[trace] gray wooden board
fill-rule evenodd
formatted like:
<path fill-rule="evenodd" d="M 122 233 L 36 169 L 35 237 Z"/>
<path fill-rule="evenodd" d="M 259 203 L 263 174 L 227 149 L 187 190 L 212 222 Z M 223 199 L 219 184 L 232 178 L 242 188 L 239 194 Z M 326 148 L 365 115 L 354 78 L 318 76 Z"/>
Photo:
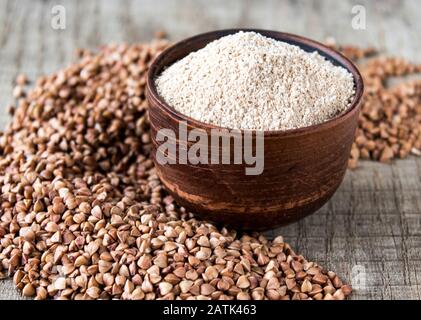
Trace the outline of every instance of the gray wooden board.
<path fill-rule="evenodd" d="M 356 1 L 316 0 L 312 1 L 190 0 L 173 1 L 169 0 L 119 1 L 80 1 L 0 0 L 0 127 L 3 128 L 10 119 L 7 114 L 7 107 L 11 102 L 12 81 L 18 73 L 25 72 L 32 78 L 55 70 L 71 61 L 75 49 L 79 47 L 94 48 L 102 44 L 112 42 L 136 42 L 149 40 L 156 30 L 166 30 L 171 40 L 175 41 L 191 35 L 216 29 L 236 27 L 252 27 L 272 29 L 296 33 L 323 41 L 328 37 L 333 37 L 340 43 L 349 43 L 365 46 L 371 45 L 389 53 L 416 60 L 421 48 L 421 3 L 416 0 Z M 328 204 L 317 213 L 297 223 L 269 232 L 270 235 L 283 234 L 296 250 L 308 258 L 319 262 L 353 283 L 356 288 L 352 299 L 421 299 L 421 158 L 410 158 L 387 165 L 370 162 L 363 162 L 358 170 L 347 173 L 344 183 Z M 51 26 L 51 8 L 56 5 L 63 5 L 66 10 L 66 30 L 54 30 Z M 351 23 L 353 6 L 363 4 L 366 10 L 367 25 L 365 30 L 354 30 Z M 9 280 L 0 282 L 0 299 L 18 299 L 19 295 Z"/>

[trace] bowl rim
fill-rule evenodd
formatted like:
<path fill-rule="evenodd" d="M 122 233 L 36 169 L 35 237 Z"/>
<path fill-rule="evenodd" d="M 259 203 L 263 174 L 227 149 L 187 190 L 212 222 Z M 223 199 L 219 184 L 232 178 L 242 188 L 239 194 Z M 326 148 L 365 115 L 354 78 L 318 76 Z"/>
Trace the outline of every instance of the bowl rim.
<path fill-rule="evenodd" d="M 342 113 L 322 123 L 293 129 L 279 130 L 235 129 L 242 133 L 247 132 L 264 132 L 264 137 L 272 137 L 295 136 L 314 133 L 314 132 L 328 129 L 341 124 L 358 112 L 360 108 L 364 91 L 364 84 L 363 79 L 358 69 L 352 61 L 339 52 L 319 42 L 299 35 L 277 31 L 264 29 L 246 28 L 233 28 L 212 31 L 196 35 L 177 42 L 166 49 L 155 58 L 149 68 L 147 76 L 146 91 L 147 98 L 154 101 L 159 107 L 179 121 L 186 121 L 189 125 L 206 130 L 217 129 L 223 129 L 234 130 L 233 128 L 223 127 L 199 121 L 181 113 L 167 103 L 158 93 L 155 83 L 156 76 L 161 73 L 163 69 L 170 65 L 162 65 L 162 61 L 166 56 L 177 52 L 180 48 L 199 40 L 209 38 L 213 41 L 227 35 L 236 33 L 241 31 L 246 32 L 255 32 L 276 40 L 283 41 L 291 41 L 301 48 L 304 46 L 320 53 L 331 61 L 335 62 L 352 74 L 355 84 L 355 93 L 349 107 Z M 184 57 L 193 52 L 189 50 Z"/>

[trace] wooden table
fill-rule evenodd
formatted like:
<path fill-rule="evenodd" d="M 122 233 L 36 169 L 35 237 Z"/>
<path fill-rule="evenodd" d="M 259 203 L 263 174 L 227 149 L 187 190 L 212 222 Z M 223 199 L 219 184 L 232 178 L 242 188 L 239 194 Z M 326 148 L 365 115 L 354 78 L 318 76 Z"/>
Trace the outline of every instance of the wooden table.
<path fill-rule="evenodd" d="M 9 120 L 6 109 L 11 102 L 12 81 L 18 73 L 25 72 L 33 79 L 38 75 L 56 70 L 71 61 L 75 49 L 79 47 L 94 48 L 101 44 L 111 42 L 136 42 L 149 40 L 156 30 L 166 30 L 171 40 L 175 40 L 209 30 L 234 27 L 253 27 L 273 29 L 301 34 L 322 41 L 331 35 L 341 43 L 351 43 L 364 46 L 371 45 L 388 52 L 415 60 L 421 51 L 421 4 L 416 0 L 360 1 L 338 1 L 334 0 L 294 1 L 187 0 L 177 1 L 166 0 L 124 1 L 49 1 L 32 0 L 28 1 L 0 0 L 0 103 L 1 107 L 0 126 L 4 127 Z M 387 165 L 364 161 L 358 170 L 348 173 L 342 186 L 330 202 L 316 214 L 292 225 L 269 232 L 273 234 L 283 234 L 296 250 L 310 259 L 314 259 L 353 283 L 356 288 L 352 299 L 421 299 L 421 158 L 410 158 Z M 353 6 L 360 3 L 366 8 L 367 21 L 366 30 L 354 30 L 351 23 Z M 66 30 L 55 30 L 51 27 L 52 7 L 60 3 L 66 10 Z M 16 299 L 20 296 L 9 281 L 1 281 L 0 286 L 0 299 Z"/>

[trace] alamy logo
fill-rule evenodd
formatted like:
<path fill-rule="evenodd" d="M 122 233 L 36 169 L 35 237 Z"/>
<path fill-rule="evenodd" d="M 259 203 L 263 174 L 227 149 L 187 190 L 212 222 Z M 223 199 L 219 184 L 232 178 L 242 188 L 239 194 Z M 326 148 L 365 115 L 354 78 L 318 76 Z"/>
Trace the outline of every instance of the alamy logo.
<path fill-rule="evenodd" d="M 366 268 L 362 265 L 356 265 L 352 268 L 351 273 L 351 284 L 353 289 L 360 291 L 360 293 L 362 293 L 367 290 L 367 277 Z"/>
<path fill-rule="evenodd" d="M 246 131 L 223 129 L 211 129 L 210 134 L 206 131 L 202 129 L 195 129 L 188 131 L 186 122 L 180 122 L 178 134 L 172 130 L 168 129 L 160 129 L 156 135 L 156 141 L 161 143 L 157 149 L 156 156 L 157 162 L 163 165 L 170 164 L 190 164 L 194 165 L 201 164 L 245 164 L 245 175 L 260 175 L 264 169 L 264 135 L 263 131 Z"/>
<path fill-rule="evenodd" d="M 351 20 L 352 28 L 355 30 L 366 30 L 366 8 L 362 5 L 356 5 L 352 7 L 351 12 L 353 15 L 352 22 Z"/>
<path fill-rule="evenodd" d="M 64 6 L 60 5 L 56 5 L 51 8 L 51 14 L 52 16 L 51 21 L 51 25 L 52 29 L 57 30 L 62 30 L 66 29 L 66 10 Z"/>

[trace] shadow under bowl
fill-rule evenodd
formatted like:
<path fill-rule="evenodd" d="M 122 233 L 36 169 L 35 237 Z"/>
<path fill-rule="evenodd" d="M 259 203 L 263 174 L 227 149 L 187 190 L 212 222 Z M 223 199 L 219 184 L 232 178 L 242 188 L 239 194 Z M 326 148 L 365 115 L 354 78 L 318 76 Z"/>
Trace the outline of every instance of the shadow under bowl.
<path fill-rule="evenodd" d="M 230 29 L 201 34 L 177 43 L 166 50 L 157 57 L 150 67 L 147 82 L 147 95 L 153 147 L 152 154 L 158 175 L 165 187 L 178 203 L 203 219 L 241 229 L 254 230 L 272 229 L 297 220 L 315 212 L 329 200 L 342 182 L 346 171 L 351 148 L 358 123 L 358 117 L 364 89 L 362 77 L 353 63 L 338 52 L 318 42 L 295 35 L 273 31 L 250 29 Z M 200 129 L 210 135 L 211 129 L 223 129 L 216 126 L 200 122 L 180 113 L 170 106 L 159 95 L 154 81 L 165 68 L 189 54 L 202 48 L 212 41 L 241 30 L 258 32 L 264 36 L 296 45 L 309 52 L 316 51 L 337 66 L 342 66 L 353 75 L 355 84 L 355 94 L 349 108 L 342 114 L 321 124 L 292 130 L 264 132 L 264 171 L 259 175 L 245 175 L 246 164 L 179 164 L 161 164 L 157 159 L 157 153 L 164 142 L 156 140 L 159 129 L 169 129 L 176 133 L 175 141 L 178 151 L 190 147 L 194 142 L 185 143 L 178 134 L 181 123 L 187 123 L 187 133 L 194 129 Z M 231 151 L 234 142 L 230 140 Z M 243 136 L 246 131 L 240 131 Z"/>

